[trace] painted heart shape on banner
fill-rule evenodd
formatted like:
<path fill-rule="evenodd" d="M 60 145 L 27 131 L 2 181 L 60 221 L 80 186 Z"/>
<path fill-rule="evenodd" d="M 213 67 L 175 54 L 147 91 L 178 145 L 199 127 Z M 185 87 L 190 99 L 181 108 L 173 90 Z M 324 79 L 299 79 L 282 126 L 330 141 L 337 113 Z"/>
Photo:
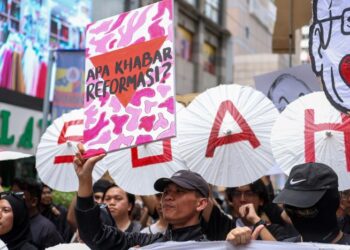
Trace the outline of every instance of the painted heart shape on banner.
<path fill-rule="evenodd" d="M 91 57 L 90 59 L 93 64 L 95 68 L 108 66 L 109 74 L 102 75 L 102 79 L 105 81 L 109 80 L 110 82 L 114 79 L 119 79 L 123 77 L 127 78 L 136 75 L 136 77 L 142 72 L 144 75 L 148 69 L 152 66 L 153 62 L 149 64 L 144 65 L 143 60 L 143 56 L 147 51 L 153 59 L 154 54 L 161 48 L 166 39 L 166 35 L 152 40 L 129 46 L 125 48 L 120 49 L 96 56 Z M 127 106 L 135 93 L 137 89 L 131 84 L 128 86 L 124 85 L 122 91 L 117 90 L 116 95 L 122 105 L 125 107 Z M 135 66 L 135 57 L 140 57 L 141 63 Z M 130 69 L 130 63 L 132 66 Z M 117 87 L 120 89 L 120 86 Z"/>

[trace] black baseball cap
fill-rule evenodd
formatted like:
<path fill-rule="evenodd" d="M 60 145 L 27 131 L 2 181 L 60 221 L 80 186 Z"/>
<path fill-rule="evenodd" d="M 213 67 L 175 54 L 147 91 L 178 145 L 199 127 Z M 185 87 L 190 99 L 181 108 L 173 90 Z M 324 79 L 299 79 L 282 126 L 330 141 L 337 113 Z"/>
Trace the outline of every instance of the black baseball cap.
<path fill-rule="evenodd" d="M 156 191 L 163 192 L 164 188 L 170 183 L 173 183 L 183 188 L 190 190 L 195 190 L 197 191 L 205 197 L 208 198 L 209 196 L 209 187 L 208 183 L 204 180 L 202 176 L 195 172 L 194 172 L 187 170 L 180 170 L 176 172 L 169 178 L 161 178 L 156 181 L 154 185 L 154 188 Z"/>
<path fill-rule="evenodd" d="M 328 166 L 324 164 L 320 163 L 305 163 L 293 167 L 284 188 L 277 196 L 273 201 L 275 203 L 284 204 L 300 208 L 306 208 L 314 206 L 323 196 L 327 190 L 332 189 L 338 189 L 338 177 L 334 170 Z"/>

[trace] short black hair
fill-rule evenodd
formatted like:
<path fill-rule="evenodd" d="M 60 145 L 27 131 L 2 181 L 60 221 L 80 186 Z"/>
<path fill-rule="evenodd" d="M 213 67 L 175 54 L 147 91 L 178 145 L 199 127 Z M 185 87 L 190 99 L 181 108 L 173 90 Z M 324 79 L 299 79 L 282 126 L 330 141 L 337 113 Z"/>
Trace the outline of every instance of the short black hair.
<path fill-rule="evenodd" d="M 37 205 L 39 205 L 41 200 L 42 186 L 42 184 L 34 179 L 29 178 L 24 180 L 24 184 L 23 191 L 27 191 L 30 195 L 33 198 L 37 198 Z"/>
<path fill-rule="evenodd" d="M 43 183 L 42 186 L 42 192 L 44 188 L 48 188 L 52 193 L 53 189 L 47 185 Z"/>

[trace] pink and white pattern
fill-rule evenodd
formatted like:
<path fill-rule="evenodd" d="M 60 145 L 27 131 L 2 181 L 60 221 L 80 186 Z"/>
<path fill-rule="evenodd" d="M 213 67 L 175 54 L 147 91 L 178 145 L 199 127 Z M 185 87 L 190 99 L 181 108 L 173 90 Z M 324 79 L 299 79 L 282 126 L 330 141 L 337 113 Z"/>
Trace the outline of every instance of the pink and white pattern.
<path fill-rule="evenodd" d="M 99 55 L 163 37 L 167 37 L 159 50 L 170 47 L 172 52 L 172 58 L 167 58 L 164 62 L 156 61 L 151 67 L 159 66 L 160 80 L 151 86 L 143 87 L 142 85 L 136 89 L 128 104 L 124 107 L 116 95 L 107 94 L 106 96 L 88 100 L 85 97 L 85 114 L 84 143 L 87 149 L 87 155 L 93 155 L 100 152 L 113 151 L 123 148 L 175 136 L 174 81 L 174 65 L 173 40 L 174 42 L 172 0 L 163 0 L 163 1 L 112 17 L 95 22 L 89 25 L 86 36 L 87 40 L 86 51 L 86 80 L 88 69 L 95 69 L 90 58 Z M 168 71 L 161 67 L 166 62 L 170 62 L 172 66 Z M 103 80 L 100 74 L 98 79 L 89 80 L 86 84 Z"/>

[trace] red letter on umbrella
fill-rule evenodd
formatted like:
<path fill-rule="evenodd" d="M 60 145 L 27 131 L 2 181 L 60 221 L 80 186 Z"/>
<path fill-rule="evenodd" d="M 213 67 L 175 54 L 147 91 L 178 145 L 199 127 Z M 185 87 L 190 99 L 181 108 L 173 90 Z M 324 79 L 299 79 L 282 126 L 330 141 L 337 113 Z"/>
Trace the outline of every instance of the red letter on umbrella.
<path fill-rule="evenodd" d="M 83 124 L 83 120 L 81 119 L 77 120 L 75 120 L 67 122 L 65 122 L 62 129 L 60 134 L 58 138 L 58 145 L 61 144 L 65 143 L 69 140 L 72 141 L 76 141 L 80 142 L 83 140 L 83 136 L 82 135 L 78 136 L 66 136 L 67 131 L 70 126 L 74 126 Z M 71 163 L 73 162 L 74 156 L 75 155 L 63 155 L 59 156 L 56 156 L 54 160 L 54 164 Z"/>
<path fill-rule="evenodd" d="M 171 139 L 166 139 L 164 140 L 163 141 L 163 154 L 159 155 L 150 156 L 142 158 L 139 158 L 138 153 L 138 148 L 136 147 L 131 148 L 132 158 L 132 168 L 141 167 L 154 164 L 167 162 L 172 161 Z"/>
<path fill-rule="evenodd" d="M 347 169 L 350 173 L 350 118 L 343 114 L 341 115 L 342 119 L 342 123 L 325 123 L 315 124 L 314 115 L 314 109 L 305 109 L 305 129 L 304 133 L 305 135 L 305 162 L 315 162 L 315 133 L 320 131 L 331 130 L 342 132 L 344 133 L 345 157 L 346 157 Z"/>
<path fill-rule="evenodd" d="M 214 152 L 216 148 L 223 145 L 228 144 L 234 143 L 246 140 L 250 143 L 253 148 L 256 148 L 260 146 L 260 143 L 253 131 L 248 124 L 244 118 L 237 109 L 231 101 L 227 100 L 221 103 L 218 111 L 216 115 L 215 119 L 210 135 L 205 156 L 210 158 L 214 156 Z M 219 138 L 219 133 L 221 125 L 225 115 L 228 111 L 234 119 L 242 130 L 242 132 L 234 134 L 229 133 L 225 136 Z"/>

